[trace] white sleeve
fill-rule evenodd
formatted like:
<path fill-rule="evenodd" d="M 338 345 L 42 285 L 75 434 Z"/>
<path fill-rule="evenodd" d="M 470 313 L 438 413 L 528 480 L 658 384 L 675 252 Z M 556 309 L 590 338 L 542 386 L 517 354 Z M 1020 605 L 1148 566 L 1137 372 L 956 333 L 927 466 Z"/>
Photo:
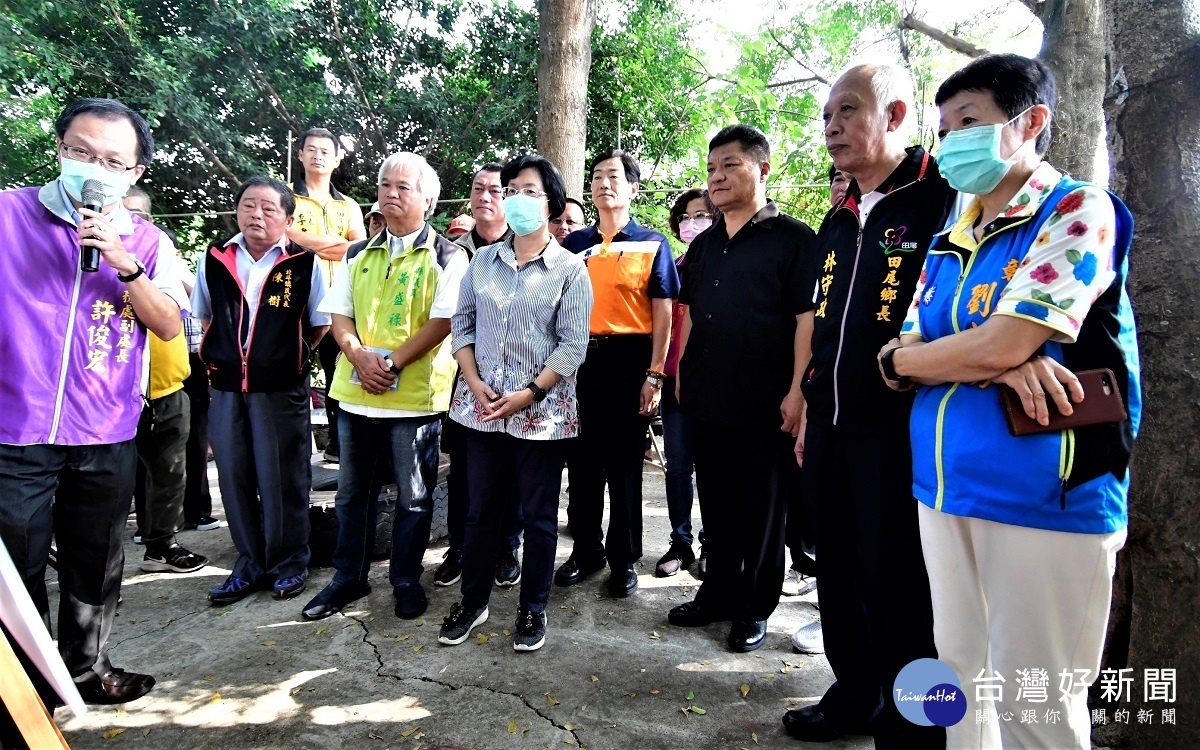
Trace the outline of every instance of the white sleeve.
<path fill-rule="evenodd" d="M 452 318 L 456 311 L 461 285 L 469 264 L 465 251 L 461 249 L 454 253 L 446 267 L 439 275 L 435 290 L 434 299 L 430 312 L 430 318 Z"/>
<path fill-rule="evenodd" d="M 186 269 L 182 260 L 178 258 L 176 249 L 166 234 L 160 232 L 159 244 L 154 272 L 150 276 L 151 282 L 175 302 L 180 309 L 180 318 L 186 318 L 190 309 L 189 299 L 183 287 L 180 275 L 180 268 Z"/>
<path fill-rule="evenodd" d="M 341 262 L 342 266 L 334 276 L 333 284 L 326 290 L 323 298 L 317 308 L 318 312 L 326 314 L 336 314 L 353 319 L 355 317 L 353 297 L 350 282 L 351 275 L 350 270 L 351 260 L 347 254 Z"/>

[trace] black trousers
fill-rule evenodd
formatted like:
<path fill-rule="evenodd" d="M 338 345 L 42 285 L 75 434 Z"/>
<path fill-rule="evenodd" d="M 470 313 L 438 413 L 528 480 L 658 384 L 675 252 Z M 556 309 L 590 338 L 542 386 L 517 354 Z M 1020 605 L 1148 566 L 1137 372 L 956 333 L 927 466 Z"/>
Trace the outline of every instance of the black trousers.
<path fill-rule="evenodd" d="M 52 535 L 57 544 L 60 597 L 58 617 L 58 647 L 69 673 L 80 682 L 109 671 L 108 642 L 116 612 L 124 561 L 123 534 L 132 494 L 136 455 L 133 439 L 121 443 L 83 446 L 32 445 L 26 446 L 0 445 L 0 536 L 48 630 L 51 625 L 45 575 Z"/>
<path fill-rule="evenodd" d="M 466 431 L 467 470 L 470 505 L 465 532 L 462 587 L 463 605 L 468 611 L 485 606 L 489 601 L 495 574 L 495 563 L 501 527 L 515 515 L 514 504 L 521 506 L 525 539 L 519 604 L 535 612 L 544 612 L 550 595 L 557 541 L 557 515 L 563 468 L 571 440 L 523 440 L 504 433 L 486 433 L 464 427 Z"/>
<path fill-rule="evenodd" d="M 794 437 L 773 427 L 735 427 L 696 420 L 692 424 L 698 498 L 706 536 L 705 547 L 709 555 L 706 577 L 696 596 L 697 603 L 728 613 L 732 619 L 750 621 L 767 620 L 778 604 L 785 566 L 784 548 L 787 507 L 799 487 L 799 468 L 793 455 Z"/>
<path fill-rule="evenodd" d="M 327 418 L 329 442 L 326 450 L 333 449 L 330 453 L 336 453 L 340 447 L 338 419 L 339 401 L 329 398 L 329 392 L 335 370 L 337 358 L 340 353 L 340 348 L 333 336 L 326 335 L 317 343 L 316 352 L 325 377 L 325 409 Z"/>
<path fill-rule="evenodd" d="M 183 511 L 184 520 L 192 523 L 212 514 L 212 501 L 207 471 L 209 391 L 207 372 L 205 366 L 196 353 L 190 353 L 189 358 L 191 372 L 184 382 L 184 391 L 188 396 L 190 421 L 186 450 L 186 480 Z"/>
<path fill-rule="evenodd" d="M 189 426 L 189 404 L 187 395 L 182 389 L 150 401 L 141 416 L 135 440 L 139 461 L 135 499 L 138 527 L 148 551 L 157 551 L 170 545 L 183 522 L 186 479 L 186 450 Z"/>
<path fill-rule="evenodd" d="M 450 466 L 446 477 L 447 491 L 447 523 L 450 548 L 462 550 L 465 542 L 465 531 L 470 502 L 467 483 L 467 434 L 473 430 L 444 417 L 441 428 L 441 451 L 450 457 Z M 523 524 L 520 504 L 515 499 L 508 503 L 497 532 L 503 544 L 498 548 L 498 555 L 506 555 L 519 549 Z"/>
<path fill-rule="evenodd" d="M 569 491 L 568 524 L 573 540 L 573 555 L 587 559 L 606 557 L 614 570 L 633 563 L 642 557 L 642 471 L 649 417 L 640 414 L 640 395 L 652 348 L 651 337 L 646 334 L 592 338 L 577 380 L 580 432 L 570 449 L 568 464 Z M 602 528 L 605 484 L 608 488 L 610 517 L 606 541 Z"/>
<path fill-rule="evenodd" d="M 918 528 L 917 502 L 912 495 L 911 452 L 906 425 L 897 425 L 884 436 L 849 433 L 809 422 L 807 426 L 803 477 L 804 495 L 815 519 L 818 590 L 825 650 L 836 680 L 820 701 L 821 710 L 836 721 L 860 726 L 870 722 L 876 734 L 876 747 L 945 747 L 944 728 L 913 725 L 899 714 L 891 697 L 897 672 L 914 659 L 936 657 L 931 599 Z"/>

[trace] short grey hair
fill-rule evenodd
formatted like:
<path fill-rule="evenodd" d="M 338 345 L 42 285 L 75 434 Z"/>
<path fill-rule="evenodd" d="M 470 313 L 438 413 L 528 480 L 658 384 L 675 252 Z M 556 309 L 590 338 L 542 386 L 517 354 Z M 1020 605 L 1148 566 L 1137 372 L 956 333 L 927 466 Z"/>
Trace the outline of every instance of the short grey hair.
<path fill-rule="evenodd" d="M 429 218 L 435 212 L 440 193 L 440 179 L 435 171 L 428 163 L 425 158 L 415 153 L 402 151 L 391 155 L 380 166 L 377 182 L 382 181 L 386 174 L 398 168 L 405 166 L 416 166 L 419 171 L 418 187 L 422 196 L 431 200 L 425 218 Z"/>
<path fill-rule="evenodd" d="M 865 63 L 849 67 L 838 80 L 849 75 L 861 73 L 869 78 L 872 90 L 881 111 L 898 101 L 903 102 L 910 113 L 915 111 L 915 102 L 914 87 L 911 76 L 907 70 L 900 66 L 892 64 Z"/>

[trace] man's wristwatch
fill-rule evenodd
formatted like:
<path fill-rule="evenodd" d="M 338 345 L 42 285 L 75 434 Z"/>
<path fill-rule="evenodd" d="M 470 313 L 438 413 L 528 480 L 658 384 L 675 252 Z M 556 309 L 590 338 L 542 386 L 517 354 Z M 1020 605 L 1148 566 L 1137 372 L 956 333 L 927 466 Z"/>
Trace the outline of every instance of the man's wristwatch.
<path fill-rule="evenodd" d="M 548 394 L 548 390 L 540 387 L 534 382 L 532 381 L 525 387 L 533 392 L 533 402 L 540 402 L 544 401 Z"/>
<path fill-rule="evenodd" d="M 385 357 L 384 362 L 390 371 L 398 377 L 401 373 L 401 369 L 394 364 L 393 360 L 389 357 Z"/>
<path fill-rule="evenodd" d="M 907 384 L 910 380 L 905 376 L 901 376 L 896 372 L 893 359 L 895 353 L 902 346 L 896 346 L 884 352 L 880 358 L 881 368 L 886 379 L 893 382 L 897 382 L 901 384 Z"/>
<path fill-rule="evenodd" d="M 146 268 L 142 262 L 135 258 L 136 270 L 128 275 L 117 274 L 118 280 L 124 283 L 128 283 L 133 281 L 144 274 L 146 272 Z"/>

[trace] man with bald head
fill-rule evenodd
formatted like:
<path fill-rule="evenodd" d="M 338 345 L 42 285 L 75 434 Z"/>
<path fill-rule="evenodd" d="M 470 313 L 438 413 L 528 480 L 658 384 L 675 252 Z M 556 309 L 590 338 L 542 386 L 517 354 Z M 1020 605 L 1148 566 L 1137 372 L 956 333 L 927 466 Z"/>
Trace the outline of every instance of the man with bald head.
<path fill-rule="evenodd" d="M 818 587 L 825 649 L 836 680 L 818 704 L 787 713 L 783 720 L 789 735 L 808 741 L 830 741 L 847 734 L 874 734 L 877 747 L 937 747 L 945 745 L 944 729 L 910 724 L 896 709 L 892 691 L 897 672 L 914 659 L 935 656 L 929 587 L 920 544 L 912 482 L 908 421 L 913 395 L 889 390 L 879 373 L 875 355 L 900 329 L 933 234 L 944 227 L 955 193 L 939 175 L 934 159 L 920 146 L 908 146 L 907 124 L 913 109 L 912 85 L 907 73 L 895 66 L 852 67 L 835 82 L 824 110 L 826 146 L 837 170 L 853 176 L 844 201 L 826 217 L 817 235 L 818 280 L 814 294 L 812 356 L 803 384 L 808 423 L 797 449 L 803 460 L 803 491 L 815 528 Z"/>

